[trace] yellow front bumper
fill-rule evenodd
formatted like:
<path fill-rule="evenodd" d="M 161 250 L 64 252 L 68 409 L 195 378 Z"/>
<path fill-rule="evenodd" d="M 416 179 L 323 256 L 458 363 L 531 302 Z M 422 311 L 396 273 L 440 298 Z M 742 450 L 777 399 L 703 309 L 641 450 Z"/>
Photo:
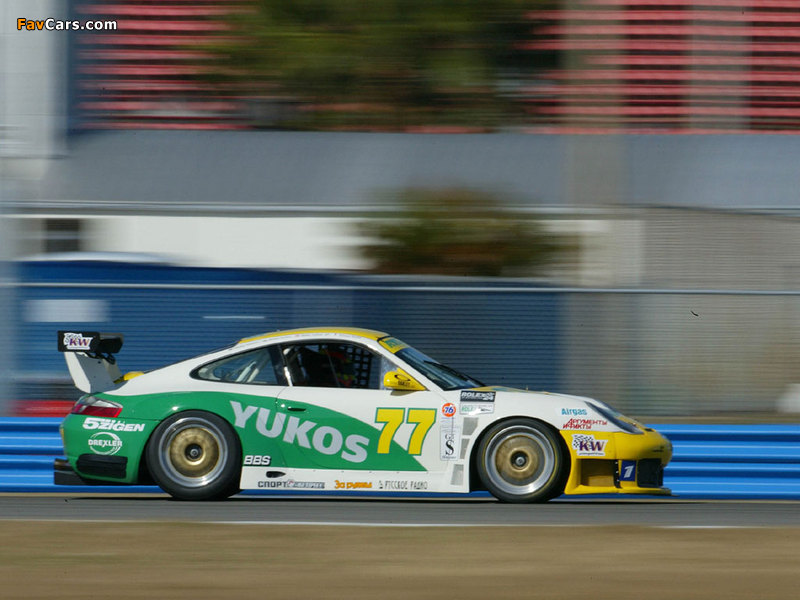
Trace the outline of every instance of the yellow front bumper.
<path fill-rule="evenodd" d="M 642 434 L 637 434 L 566 430 L 560 432 L 565 441 L 571 457 L 571 472 L 565 488 L 565 494 L 630 494 L 671 495 L 670 490 L 663 486 L 663 469 L 672 458 L 672 445 L 669 440 L 653 429 L 645 429 Z"/>

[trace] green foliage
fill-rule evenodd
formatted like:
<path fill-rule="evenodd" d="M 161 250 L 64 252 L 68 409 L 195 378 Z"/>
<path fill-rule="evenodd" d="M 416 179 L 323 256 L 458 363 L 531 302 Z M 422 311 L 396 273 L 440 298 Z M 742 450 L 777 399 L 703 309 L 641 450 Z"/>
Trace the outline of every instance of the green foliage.
<path fill-rule="evenodd" d="M 507 70 L 518 67 L 520 54 L 515 45 L 523 30 L 524 14 L 542 0 L 381 0 L 373 3 L 362 0 L 253 0 L 243 3 L 244 9 L 230 16 L 234 34 L 211 48 L 220 59 L 210 77 L 253 97 L 290 99 L 299 105 L 294 115 L 294 126 L 321 128 L 378 126 L 398 128 L 420 125 L 456 125 L 482 129 L 509 123 L 522 114 L 520 109 L 501 93 L 499 82 Z"/>
<path fill-rule="evenodd" d="M 398 274 L 434 274 L 472 276 L 533 275 L 565 247 L 554 235 L 544 233 L 536 223 L 504 209 L 492 195 L 461 189 L 428 190 L 422 189 L 408 189 L 400 194 L 401 208 L 394 217 L 365 223 L 362 227 L 362 233 L 377 240 L 374 244 L 362 246 L 362 254 L 374 262 L 375 272 Z"/>

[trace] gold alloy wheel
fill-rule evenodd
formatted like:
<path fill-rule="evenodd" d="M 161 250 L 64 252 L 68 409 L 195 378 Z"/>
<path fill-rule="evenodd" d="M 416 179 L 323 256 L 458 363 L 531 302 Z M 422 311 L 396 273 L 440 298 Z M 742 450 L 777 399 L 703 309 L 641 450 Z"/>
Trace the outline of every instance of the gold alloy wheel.
<path fill-rule="evenodd" d="M 534 476 L 542 460 L 542 454 L 541 447 L 525 435 L 515 435 L 504 440 L 498 447 L 494 456 L 495 469 L 504 480 L 511 482 L 525 483 Z"/>
<path fill-rule="evenodd" d="M 170 461 L 174 468 L 182 475 L 193 478 L 202 477 L 208 475 L 218 463 L 220 455 L 219 443 L 214 435 L 205 428 L 193 427 L 179 432 L 172 438 L 169 449 Z"/>
<path fill-rule="evenodd" d="M 162 438 L 159 445 L 158 460 L 161 467 L 175 483 L 188 487 L 201 487 L 209 484 L 218 478 L 224 467 L 229 450 L 223 434 L 214 424 L 205 419 L 197 417 L 186 417 L 173 423 Z"/>
<path fill-rule="evenodd" d="M 490 440 L 486 450 L 485 469 L 490 482 L 504 493 L 515 495 L 526 495 L 536 492 L 545 486 L 552 480 L 557 468 L 556 450 L 550 440 L 540 431 L 533 427 L 517 425 L 500 431 Z"/>

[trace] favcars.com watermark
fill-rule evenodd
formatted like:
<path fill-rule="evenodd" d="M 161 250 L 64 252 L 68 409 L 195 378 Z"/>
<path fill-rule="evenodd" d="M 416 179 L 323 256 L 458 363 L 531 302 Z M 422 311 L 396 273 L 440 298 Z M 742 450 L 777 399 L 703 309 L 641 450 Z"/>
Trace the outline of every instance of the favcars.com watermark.
<path fill-rule="evenodd" d="M 17 18 L 17 30 L 36 31 L 64 31 L 69 30 L 78 31 L 82 30 L 105 31 L 117 29 L 117 20 L 90 20 L 86 21 L 74 20 L 62 20 L 51 18 L 40 20 L 35 20 L 24 18 Z"/>

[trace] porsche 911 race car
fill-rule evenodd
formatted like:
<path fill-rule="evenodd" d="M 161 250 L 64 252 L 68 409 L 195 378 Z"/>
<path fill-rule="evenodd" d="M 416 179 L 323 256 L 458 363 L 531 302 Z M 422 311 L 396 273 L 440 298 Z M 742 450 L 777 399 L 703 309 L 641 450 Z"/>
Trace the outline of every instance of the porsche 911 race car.
<path fill-rule="evenodd" d="M 85 392 L 61 426 L 66 458 L 55 461 L 56 484 L 155 483 L 175 498 L 201 500 L 225 498 L 241 490 L 391 492 L 395 494 L 462 493 L 483 489 L 507 502 L 542 502 L 563 494 L 670 494 L 663 484 L 663 468 L 671 458 L 672 446 L 665 437 L 594 399 L 488 386 L 433 359 L 384 332 L 352 328 L 318 328 L 276 332 L 243 339 L 229 347 L 145 373 L 120 374 L 114 356 L 122 347 L 122 335 L 74 331 L 58 331 L 58 343 L 77 387 Z"/>

